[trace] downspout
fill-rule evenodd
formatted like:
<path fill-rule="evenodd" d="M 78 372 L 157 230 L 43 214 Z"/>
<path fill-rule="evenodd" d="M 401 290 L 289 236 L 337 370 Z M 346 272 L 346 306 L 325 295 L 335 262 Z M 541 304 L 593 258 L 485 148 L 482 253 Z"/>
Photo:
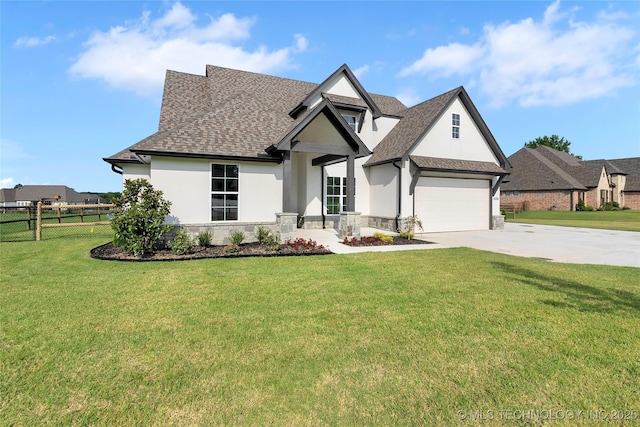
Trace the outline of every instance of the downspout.
<path fill-rule="evenodd" d="M 119 170 L 116 169 L 117 166 L 114 164 L 111 165 L 111 170 L 114 172 L 118 174 L 123 175 L 123 171 L 121 169 Z"/>
<path fill-rule="evenodd" d="M 325 213 L 325 187 L 324 183 L 326 179 L 325 174 L 325 167 L 323 164 L 321 167 L 321 184 L 320 182 L 321 188 L 321 207 L 322 225 L 322 229 L 325 229 L 326 225 L 325 224 L 326 220 Z"/>
<path fill-rule="evenodd" d="M 395 161 L 391 164 L 398 169 L 398 197 L 397 214 L 395 218 L 395 226 L 396 232 L 400 233 L 399 223 L 399 219 L 401 214 L 402 198 L 402 171 L 400 166 L 395 163 L 398 161 Z"/>

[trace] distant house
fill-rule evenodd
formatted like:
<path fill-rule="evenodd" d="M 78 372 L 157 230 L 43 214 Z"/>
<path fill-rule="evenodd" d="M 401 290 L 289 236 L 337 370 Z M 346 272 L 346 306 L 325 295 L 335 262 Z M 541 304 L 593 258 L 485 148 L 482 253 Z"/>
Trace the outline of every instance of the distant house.
<path fill-rule="evenodd" d="M 261 225 L 281 229 L 285 216 L 294 227 L 311 228 L 339 227 L 342 220 L 359 225 L 395 231 L 412 215 L 418 215 L 427 231 L 474 230 L 493 228 L 501 219 L 499 207 L 499 185 L 506 173 L 507 160 L 464 88 L 459 87 L 407 109 L 397 98 L 367 92 L 346 63 L 319 84 L 305 82 L 208 65 L 204 76 L 167 71 L 158 132 L 105 159 L 125 179 L 146 178 L 172 202 L 171 214 L 166 221 L 194 233 L 206 229 L 212 230 L 215 241 L 226 238 L 235 228 L 253 234 L 254 227 Z"/>
<path fill-rule="evenodd" d="M 575 210 L 579 200 L 583 201 L 586 206 L 591 206 L 595 209 L 602 207 L 606 202 L 617 202 L 621 207 L 626 206 L 632 209 L 640 209 L 640 157 L 621 159 L 583 161 L 563 152 L 544 146 L 540 146 L 535 149 L 522 148 L 508 158 L 511 165 L 510 174 L 501 187 L 501 204 L 523 204 L 527 210 Z"/>
<path fill-rule="evenodd" d="M 97 194 L 89 193 L 78 193 L 74 189 L 61 185 L 24 185 L 17 188 L 6 189 L 0 189 L 0 206 L 7 207 L 24 207 L 34 205 L 40 202 L 47 205 L 67 205 L 91 203 L 96 203 L 101 200 Z M 103 198 L 101 202 L 106 202 Z"/>

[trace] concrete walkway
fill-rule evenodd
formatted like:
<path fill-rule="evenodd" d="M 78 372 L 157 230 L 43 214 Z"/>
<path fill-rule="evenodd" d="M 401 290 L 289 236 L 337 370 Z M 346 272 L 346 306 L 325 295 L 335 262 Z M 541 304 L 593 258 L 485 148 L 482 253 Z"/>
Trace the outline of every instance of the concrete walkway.
<path fill-rule="evenodd" d="M 620 231 L 524 224 L 506 223 L 503 231 L 479 231 L 436 233 L 421 233 L 415 237 L 435 243 L 431 244 L 363 247 L 350 247 L 341 243 L 337 231 L 332 229 L 318 230 L 298 230 L 298 236 L 306 239 L 310 238 L 327 247 L 335 253 L 342 254 L 364 252 L 380 252 L 398 250 L 418 250 L 459 247 L 466 247 L 518 256 L 545 259 L 551 261 L 584 264 L 595 264 L 640 267 L 640 233 Z M 369 236 L 379 230 L 370 228 L 362 228 L 361 235 Z"/>

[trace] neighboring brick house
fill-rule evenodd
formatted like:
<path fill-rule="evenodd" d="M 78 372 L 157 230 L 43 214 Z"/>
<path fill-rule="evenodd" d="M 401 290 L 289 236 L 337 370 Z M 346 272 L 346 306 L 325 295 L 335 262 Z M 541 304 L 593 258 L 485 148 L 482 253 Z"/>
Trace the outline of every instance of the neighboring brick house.
<path fill-rule="evenodd" d="M 40 201 L 44 204 L 56 204 L 67 205 L 72 204 L 95 203 L 99 198 L 97 194 L 87 193 L 78 193 L 73 189 L 63 185 L 24 185 L 17 188 L 6 189 L 0 189 L 0 206 L 7 207 L 22 207 L 34 205 Z"/>
<path fill-rule="evenodd" d="M 508 158 L 511 165 L 510 173 L 501 186 L 501 204 L 517 204 L 528 210 L 575 210 L 579 200 L 583 200 L 585 205 L 596 209 L 608 202 L 617 202 L 632 209 L 640 209 L 640 157 L 614 160 L 597 160 L 583 161 L 566 153 L 544 146 L 540 146 L 535 149 L 523 148 Z"/>

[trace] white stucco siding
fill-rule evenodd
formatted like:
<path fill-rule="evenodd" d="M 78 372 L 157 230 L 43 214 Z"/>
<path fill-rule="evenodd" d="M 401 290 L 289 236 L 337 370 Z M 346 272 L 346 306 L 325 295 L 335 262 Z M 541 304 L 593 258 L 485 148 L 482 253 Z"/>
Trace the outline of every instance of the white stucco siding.
<path fill-rule="evenodd" d="M 305 127 L 305 128 L 296 138 L 303 142 L 309 142 L 337 146 L 343 146 L 347 143 L 336 129 L 329 121 L 325 115 L 321 114 Z"/>
<path fill-rule="evenodd" d="M 123 184 L 125 180 L 132 180 L 141 178 L 145 179 L 150 180 L 150 165 L 146 164 L 125 164 L 121 166 L 123 172 L 122 176 L 123 180 Z"/>
<path fill-rule="evenodd" d="M 156 189 L 162 190 L 166 199 L 172 202 L 171 211 L 168 222 L 176 224 L 202 224 L 211 223 L 211 164 L 216 163 L 235 164 L 239 165 L 239 193 L 238 222 L 275 221 L 275 213 L 282 211 L 282 166 L 277 164 L 207 160 L 203 159 L 153 158 L 151 165 L 152 183 Z"/>
<path fill-rule="evenodd" d="M 390 164 L 374 166 L 369 168 L 369 215 L 385 217 L 395 217 L 397 214 L 398 174 L 398 169 Z"/>
<path fill-rule="evenodd" d="M 416 146 L 411 154 L 413 155 L 442 158 L 499 163 L 493 152 L 472 118 L 460 100 L 456 99 L 424 137 Z M 452 114 L 460 114 L 460 125 L 459 138 L 452 138 Z"/>
<path fill-rule="evenodd" d="M 346 77 L 346 76 L 341 74 L 333 81 L 328 83 L 327 88 L 324 92 L 337 95 L 355 98 L 360 98 L 359 94 Z"/>

